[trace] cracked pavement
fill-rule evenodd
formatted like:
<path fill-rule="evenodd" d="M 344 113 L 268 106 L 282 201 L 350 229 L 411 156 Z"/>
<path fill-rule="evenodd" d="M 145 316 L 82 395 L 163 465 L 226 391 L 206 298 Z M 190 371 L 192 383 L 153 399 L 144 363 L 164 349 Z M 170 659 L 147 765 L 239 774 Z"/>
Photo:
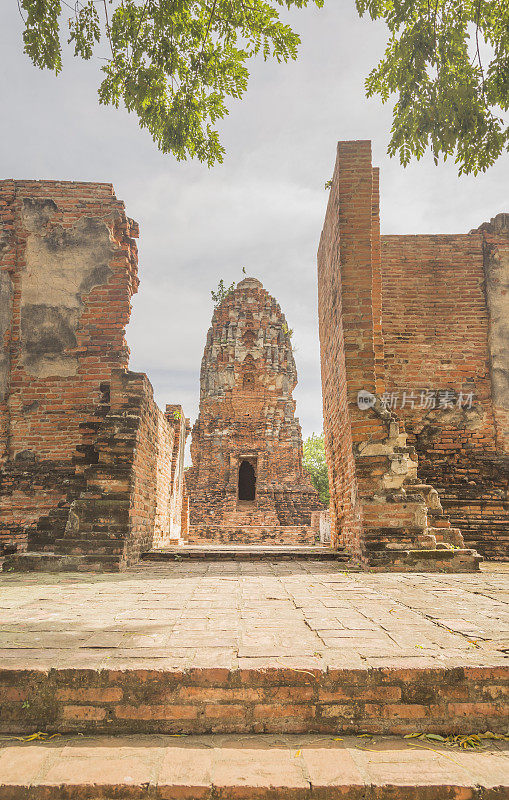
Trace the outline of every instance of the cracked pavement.
<path fill-rule="evenodd" d="M 330 562 L 191 562 L 140 565 L 123 574 L 64 573 L 60 574 L 1 574 L 0 579 L 0 664 L 13 668 L 80 667 L 144 667 L 186 669 L 194 667 L 257 668 L 277 666 L 320 668 L 373 666 L 418 667 L 509 664 L 509 573 L 506 565 L 492 565 L 479 574 L 375 574 L 344 571 L 341 564 Z"/>

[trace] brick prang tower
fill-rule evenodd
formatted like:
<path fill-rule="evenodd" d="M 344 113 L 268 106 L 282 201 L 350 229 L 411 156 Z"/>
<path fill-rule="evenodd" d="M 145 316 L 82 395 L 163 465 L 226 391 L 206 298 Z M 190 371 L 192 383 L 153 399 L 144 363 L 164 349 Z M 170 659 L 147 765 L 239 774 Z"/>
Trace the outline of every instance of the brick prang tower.
<path fill-rule="evenodd" d="M 185 476 L 190 498 L 190 542 L 212 542 L 292 544 L 315 543 L 315 531 L 311 527 L 311 513 L 323 507 L 303 465 L 301 428 L 295 413 L 295 402 L 291 394 L 297 383 L 297 374 L 291 341 L 291 332 L 277 302 L 255 278 L 246 278 L 215 308 L 201 364 L 199 415 L 192 432 L 191 454 L 193 466 Z"/>

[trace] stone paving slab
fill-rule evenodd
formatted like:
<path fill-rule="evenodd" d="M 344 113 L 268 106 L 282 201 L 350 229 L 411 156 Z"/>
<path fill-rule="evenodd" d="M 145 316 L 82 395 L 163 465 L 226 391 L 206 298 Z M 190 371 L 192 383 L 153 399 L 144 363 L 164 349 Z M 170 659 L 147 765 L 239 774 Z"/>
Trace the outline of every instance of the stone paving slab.
<path fill-rule="evenodd" d="M 190 562 L 160 565 L 146 564 L 121 574 L 65 573 L 55 574 L 0 574 L 0 665 L 15 668 L 83 667 L 111 669 L 120 666 L 186 669 L 218 666 L 230 669 L 270 666 L 302 666 L 319 669 L 384 665 L 406 667 L 496 666 L 509 664 L 509 573 L 500 565 L 478 574 L 376 574 L 348 572 L 335 562 Z"/>
<path fill-rule="evenodd" d="M 509 789 L 509 748 L 503 743 L 491 743 L 479 751 L 457 750 L 433 743 L 416 746 L 400 738 L 375 738 L 310 736 L 216 736 L 197 737 L 139 736 L 117 737 L 64 737 L 47 742 L 27 743 L 5 740 L 0 742 L 0 800 L 11 800 L 26 796 L 29 800 L 60 798 L 149 797 L 186 800 L 215 796 L 223 798 L 281 798 L 346 797 L 350 800 L 396 798 L 504 800 Z"/>

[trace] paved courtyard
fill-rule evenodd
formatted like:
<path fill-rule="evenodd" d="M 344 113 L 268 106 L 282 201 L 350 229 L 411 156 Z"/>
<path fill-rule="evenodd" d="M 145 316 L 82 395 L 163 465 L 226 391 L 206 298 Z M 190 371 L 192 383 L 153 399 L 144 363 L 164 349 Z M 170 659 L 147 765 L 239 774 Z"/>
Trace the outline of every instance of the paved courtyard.
<path fill-rule="evenodd" d="M 493 566 L 478 574 L 376 574 L 347 572 L 334 562 L 177 562 L 168 564 L 140 566 L 124 574 L 1 574 L 0 579 L 0 665 L 15 668 L 66 666 L 101 668 L 156 666 L 165 669 L 218 666 L 230 669 L 269 666 L 349 667 L 378 666 L 412 667 L 509 664 L 509 573 L 506 565 Z"/>

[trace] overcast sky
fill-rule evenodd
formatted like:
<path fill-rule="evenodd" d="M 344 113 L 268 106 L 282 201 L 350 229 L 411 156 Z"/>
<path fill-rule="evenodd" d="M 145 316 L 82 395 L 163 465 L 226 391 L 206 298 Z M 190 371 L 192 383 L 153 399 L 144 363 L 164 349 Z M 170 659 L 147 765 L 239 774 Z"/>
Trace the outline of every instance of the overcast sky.
<path fill-rule="evenodd" d="M 260 61 L 252 64 L 252 77 L 244 100 L 231 104 L 231 112 L 220 128 L 227 154 L 224 164 L 211 169 L 197 163 L 177 163 L 172 156 L 160 154 L 147 133 L 139 129 L 135 116 L 98 105 L 99 61 L 75 61 L 69 53 L 60 77 L 34 68 L 22 51 L 22 26 L 15 0 L 1 0 L 0 18 L 1 108 L 0 115 L 1 177 L 112 182 L 129 215 L 140 223 L 140 285 L 127 335 L 131 351 L 131 369 L 148 373 L 159 404 L 180 402 L 193 422 L 198 410 L 200 362 L 212 312 L 210 292 L 222 277 L 227 284 L 242 279 L 242 266 L 277 298 L 294 332 L 299 383 L 294 396 L 305 436 L 322 428 L 316 300 L 316 254 L 327 198 L 323 183 L 331 177 L 338 139 L 372 139 L 375 165 L 381 166 L 381 220 L 383 233 L 433 233 L 466 232 L 507 208 L 509 159 L 506 155 L 486 175 L 458 178 L 454 163 L 435 167 L 429 157 L 405 170 L 385 155 L 391 121 L 390 107 L 364 97 L 363 79 L 382 54 L 386 40 L 386 26 L 357 18 L 353 0 L 327 0 L 325 9 L 311 8 L 288 15 L 302 39 L 298 62 L 285 65 Z"/>

